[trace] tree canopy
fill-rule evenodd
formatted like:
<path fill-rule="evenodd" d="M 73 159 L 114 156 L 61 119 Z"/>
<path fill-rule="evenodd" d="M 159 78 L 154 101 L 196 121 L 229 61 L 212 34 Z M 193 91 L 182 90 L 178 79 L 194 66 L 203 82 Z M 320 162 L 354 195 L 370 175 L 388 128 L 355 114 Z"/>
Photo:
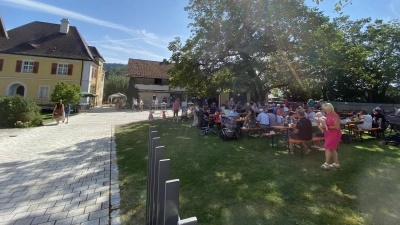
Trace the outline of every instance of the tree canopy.
<path fill-rule="evenodd" d="M 369 18 L 352 21 L 345 15 L 331 20 L 316 9 L 305 6 L 302 0 L 259 0 L 255 1 L 221 0 L 216 1 L 202 0 L 190 0 L 186 10 L 193 21 L 190 25 L 192 34 L 183 44 L 179 38 L 169 43 L 169 49 L 172 53 L 170 60 L 175 66 L 167 72 L 171 75 L 170 83 L 171 87 L 181 87 L 202 97 L 212 96 L 221 91 L 248 92 L 254 101 L 262 101 L 268 93 L 279 88 L 285 95 L 293 100 L 305 101 L 309 98 L 322 98 L 326 100 L 342 99 L 348 101 L 391 102 L 398 96 L 399 74 L 399 47 L 400 27 L 398 21 L 390 21 L 385 23 L 381 20 L 373 21 Z"/>
<path fill-rule="evenodd" d="M 55 86 L 53 93 L 51 95 L 51 101 L 53 102 L 57 102 L 62 99 L 64 103 L 75 104 L 79 102 L 81 98 L 82 97 L 78 94 L 82 91 L 80 86 L 75 84 L 71 85 L 69 85 L 65 82 L 58 82 Z"/>
<path fill-rule="evenodd" d="M 185 9 L 194 22 L 189 25 L 192 29 L 192 35 L 183 46 L 179 38 L 169 44 L 169 49 L 172 53 L 171 61 L 175 66 L 168 72 L 171 76 L 171 86 L 182 86 L 190 91 L 203 95 L 211 95 L 218 90 L 222 91 L 249 92 L 253 99 L 261 101 L 271 89 L 287 86 L 295 80 L 299 80 L 302 75 L 303 65 L 299 62 L 300 58 L 298 54 L 300 41 L 309 37 L 309 30 L 327 20 L 319 13 L 311 10 L 300 1 L 292 0 L 275 1 L 271 0 L 250 1 L 228 0 L 213 1 L 203 0 L 191 0 Z"/>

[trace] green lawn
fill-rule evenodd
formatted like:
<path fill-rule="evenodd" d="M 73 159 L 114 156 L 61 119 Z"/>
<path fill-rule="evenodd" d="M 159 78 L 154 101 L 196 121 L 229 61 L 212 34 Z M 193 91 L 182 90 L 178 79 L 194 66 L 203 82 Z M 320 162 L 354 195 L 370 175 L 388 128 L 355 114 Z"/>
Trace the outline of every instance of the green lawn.
<path fill-rule="evenodd" d="M 154 121 L 120 126 L 116 128 L 116 138 L 121 194 L 121 216 L 123 224 L 144 224 L 145 214 L 148 130 L 150 125 L 155 125 L 161 137 L 161 142 L 166 148 L 166 158 L 171 159 L 171 178 L 180 180 L 180 218 L 196 216 L 200 224 L 241 224 L 367 224 L 400 224 L 400 156 L 399 147 L 379 145 L 374 137 L 361 143 L 343 144 L 339 146 L 339 158 L 342 169 L 325 171 L 319 167 L 324 161 L 324 152 L 316 151 L 302 159 L 299 155 L 289 155 L 281 141 L 279 149 L 271 149 L 267 144 L 267 139 L 256 136 L 246 139 L 224 141 L 216 134 L 198 135 L 199 130 L 190 126 L 191 122 L 178 123 Z"/>

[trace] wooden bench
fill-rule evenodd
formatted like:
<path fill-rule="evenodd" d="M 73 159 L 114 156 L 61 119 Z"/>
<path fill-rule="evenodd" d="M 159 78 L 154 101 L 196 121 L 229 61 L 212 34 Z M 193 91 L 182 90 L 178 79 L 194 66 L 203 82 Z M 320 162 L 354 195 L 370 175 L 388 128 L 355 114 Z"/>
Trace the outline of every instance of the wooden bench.
<path fill-rule="evenodd" d="M 267 137 L 268 143 L 269 145 L 269 139 L 271 139 L 271 144 L 273 149 L 274 147 L 274 137 L 278 134 L 274 133 L 264 133 L 262 134 L 261 134 L 260 138 L 265 137 Z"/>
<path fill-rule="evenodd" d="M 249 141 L 249 138 L 250 132 L 255 131 L 259 131 L 263 129 L 258 127 L 250 128 L 243 127 L 240 129 L 241 135 L 243 130 L 244 131 L 247 132 L 247 138 Z"/>
<path fill-rule="evenodd" d="M 304 143 L 318 141 L 322 141 L 326 139 L 323 137 L 321 137 L 313 136 L 311 140 L 301 140 L 289 138 L 289 143 L 296 144 L 300 144 L 302 145 Z M 301 147 L 301 157 L 303 157 L 303 150 Z M 289 148 L 289 152 L 290 154 L 290 150 Z"/>
<path fill-rule="evenodd" d="M 361 143 L 362 141 L 362 134 L 365 132 L 373 132 L 378 131 L 383 129 L 381 128 L 372 128 L 370 129 L 355 129 L 352 131 L 354 134 L 356 140 L 359 139 L 360 141 Z"/>

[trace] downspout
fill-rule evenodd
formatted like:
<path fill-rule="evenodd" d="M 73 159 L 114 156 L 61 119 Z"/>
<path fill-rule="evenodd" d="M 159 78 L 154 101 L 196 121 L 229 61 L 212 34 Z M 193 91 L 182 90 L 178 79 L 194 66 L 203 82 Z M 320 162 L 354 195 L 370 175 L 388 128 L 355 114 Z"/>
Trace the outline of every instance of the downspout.
<path fill-rule="evenodd" d="M 84 63 L 82 59 L 81 62 L 82 61 L 81 70 L 81 74 L 80 85 L 82 89 L 82 83 L 83 75 L 83 71 Z"/>

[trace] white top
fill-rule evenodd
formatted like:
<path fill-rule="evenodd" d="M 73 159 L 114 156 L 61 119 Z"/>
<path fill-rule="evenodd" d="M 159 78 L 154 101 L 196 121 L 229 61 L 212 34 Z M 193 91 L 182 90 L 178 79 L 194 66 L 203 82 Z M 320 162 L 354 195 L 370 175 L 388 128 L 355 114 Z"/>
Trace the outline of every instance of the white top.
<path fill-rule="evenodd" d="M 370 115 L 361 115 L 361 116 L 364 120 L 363 124 L 361 124 L 357 127 L 364 129 L 371 129 L 372 127 L 372 116 Z"/>

